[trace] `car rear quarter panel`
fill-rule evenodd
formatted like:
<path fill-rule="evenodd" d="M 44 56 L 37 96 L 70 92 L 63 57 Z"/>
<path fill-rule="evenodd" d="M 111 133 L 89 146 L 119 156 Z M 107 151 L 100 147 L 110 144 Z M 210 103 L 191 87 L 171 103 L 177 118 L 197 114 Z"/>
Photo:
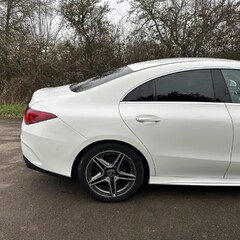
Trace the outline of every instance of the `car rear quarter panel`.
<path fill-rule="evenodd" d="M 37 123 L 38 124 L 26 125 L 23 121 L 22 125 L 21 140 L 21 145 L 22 151 L 24 156 L 36 166 L 40 168 L 51 172 L 70 177 L 71 175 L 72 164 L 72 160 L 78 152 L 79 146 L 84 143 L 86 139 L 73 129 L 62 121 L 57 118 L 46 121 Z"/>
<path fill-rule="evenodd" d="M 59 153 L 58 157 L 59 161 L 66 163 L 66 172 L 62 175 L 71 176 L 71 171 L 70 166 L 72 167 L 77 155 L 86 147 L 93 143 L 105 140 L 112 140 L 126 143 L 136 148 L 143 154 L 147 161 L 151 175 L 155 176 L 155 168 L 151 156 L 147 150 L 129 129 L 122 120 L 119 114 L 118 105 L 114 105 L 111 101 L 102 106 L 103 102 L 97 101 L 94 103 L 90 102 L 86 103 L 83 99 L 78 101 L 76 97 L 74 101 L 69 99 L 56 100 L 34 104 L 32 107 L 37 110 L 42 110 L 54 113 L 59 119 L 57 123 L 54 119 L 52 122 L 53 124 L 45 129 L 41 128 L 37 130 L 43 133 L 48 131 L 50 135 L 54 135 L 56 142 L 46 141 L 45 147 L 40 150 L 40 152 L 45 150 L 46 154 L 50 150 L 50 155 L 44 155 L 46 162 L 50 161 L 54 154 L 51 148 L 57 148 L 64 152 L 63 156 Z M 57 132 L 52 130 L 55 124 L 59 124 L 59 120 L 68 127 L 67 131 L 71 132 L 71 135 L 65 131 L 60 130 Z M 62 169 L 58 170 L 59 166 L 56 164 L 50 169 L 54 172 L 61 174 Z M 65 141 L 66 146 L 58 141 L 62 138 L 64 143 Z M 52 121 L 47 121 L 46 120 L 46 125 Z"/>

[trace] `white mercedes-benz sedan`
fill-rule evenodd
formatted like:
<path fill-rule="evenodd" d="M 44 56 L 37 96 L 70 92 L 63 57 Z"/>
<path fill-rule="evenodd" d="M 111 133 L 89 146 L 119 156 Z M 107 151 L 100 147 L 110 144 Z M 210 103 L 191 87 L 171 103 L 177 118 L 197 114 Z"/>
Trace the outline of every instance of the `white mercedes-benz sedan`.
<path fill-rule="evenodd" d="M 33 95 L 25 114 L 21 134 L 21 146 L 25 161 L 28 167 L 41 171 L 71 177 L 77 175 L 82 186 L 89 194 L 101 201 L 114 202 L 125 200 L 134 194 L 140 187 L 145 178 L 150 184 L 172 184 L 185 185 L 240 186 L 240 62 L 231 60 L 192 58 L 168 59 L 150 61 L 132 64 L 80 83 L 53 88 L 47 88 L 36 91 Z"/>

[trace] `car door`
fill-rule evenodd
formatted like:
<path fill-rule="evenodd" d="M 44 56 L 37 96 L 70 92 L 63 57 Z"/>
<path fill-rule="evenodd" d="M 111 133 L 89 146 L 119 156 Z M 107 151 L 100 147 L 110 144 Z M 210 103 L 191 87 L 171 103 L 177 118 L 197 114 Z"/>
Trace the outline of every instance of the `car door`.
<path fill-rule="evenodd" d="M 233 134 L 231 118 L 224 103 L 218 102 L 214 92 L 211 70 L 195 70 L 171 74 L 147 82 L 139 86 L 127 95 L 120 104 L 120 113 L 125 123 L 130 129 L 146 147 L 150 153 L 154 161 L 156 169 L 156 176 L 163 177 L 211 177 L 222 178 L 228 168 L 230 161 Z"/>
<path fill-rule="evenodd" d="M 240 178 L 240 70 L 234 69 L 222 69 L 221 72 L 226 84 L 231 96 L 231 101 L 226 102 L 226 105 L 231 116 L 232 117 L 234 133 L 234 140 L 232 154 L 231 163 L 229 168 L 225 177 L 228 178 Z"/>

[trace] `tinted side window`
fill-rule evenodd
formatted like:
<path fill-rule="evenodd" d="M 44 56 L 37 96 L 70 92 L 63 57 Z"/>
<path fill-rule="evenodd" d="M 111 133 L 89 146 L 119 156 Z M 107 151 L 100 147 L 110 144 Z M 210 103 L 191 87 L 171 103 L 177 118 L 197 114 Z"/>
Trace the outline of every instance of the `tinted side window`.
<path fill-rule="evenodd" d="M 154 99 L 154 88 L 153 81 L 149 81 L 149 82 L 143 84 L 138 87 L 132 91 L 125 97 L 123 101 L 153 101 Z"/>
<path fill-rule="evenodd" d="M 157 101 L 183 101 L 204 102 L 211 102 L 215 101 L 214 96 L 213 86 L 211 74 L 211 70 L 194 70 L 190 71 L 187 71 L 173 74 L 158 78 L 156 81 Z"/>
<path fill-rule="evenodd" d="M 240 70 L 221 70 L 225 81 L 231 97 L 232 102 L 235 103 L 240 103 Z"/>
<path fill-rule="evenodd" d="M 231 99 L 229 92 L 229 91 L 225 82 L 223 76 L 221 72 L 221 70 L 216 69 L 212 69 L 214 70 L 211 70 L 212 74 L 213 82 L 215 93 L 215 98 L 216 102 L 232 102 Z"/>

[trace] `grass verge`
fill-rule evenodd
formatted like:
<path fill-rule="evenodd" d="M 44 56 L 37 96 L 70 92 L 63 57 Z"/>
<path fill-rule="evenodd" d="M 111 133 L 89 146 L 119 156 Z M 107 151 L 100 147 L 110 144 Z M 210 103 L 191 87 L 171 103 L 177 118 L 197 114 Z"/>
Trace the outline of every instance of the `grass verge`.
<path fill-rule="evenodd" d="M 0 105 L 0 118 L 22 118 L 25 110 L 26 109 L 26 105 L 22 104 L 3 104 L 5 105 Z"/>

